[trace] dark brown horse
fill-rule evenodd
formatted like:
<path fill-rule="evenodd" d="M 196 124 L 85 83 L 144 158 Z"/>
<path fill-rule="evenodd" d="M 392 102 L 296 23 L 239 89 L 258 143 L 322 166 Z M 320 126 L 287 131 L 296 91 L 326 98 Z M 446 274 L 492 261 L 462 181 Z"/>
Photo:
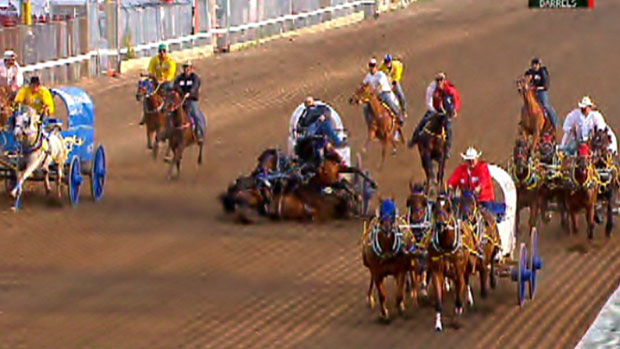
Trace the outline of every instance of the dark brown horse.
<path fill-rule="evenodd" d="M 427 253 L 428 247 L 430 241 L 431 223 L 431 209 L 429 205 L 424 185 L 410 183 L 410 192 L 406 201 L 407 213 L 407 222 L 412 232 L 417 243 L 417 247 L 421 253 Z M 427 297 L 428 273 L 428 265 L 426 258 L 418 261 L 414 276 L 416 278 L 414 283 L 420 284 L 420 291 L 422 296 Z M 414 289 L 414 297 L 416 294 L 416 289 Z"/>
<path fill-rule="evenodd" d="M 578 154 L 574 157 L 568 160 L 565 167 L 566 189 L 565 200 L 570 219 L 570 229 L 573 234 L 577 234 L 577 224 L 576 215 L 580 210 L 584 210 L 588 229 L 588 238 L 592 241 L 595 223 L 594 217 L 599 188 L 597 181 L 597 174 L 592 161 L 590 149 L 587 143 L 581 143 L 578 148 Z"/>
<path fill-rule="evenodd" d="M 469 225 L 468 230 L 474 232 L 473 236 L 477 247 L 476 252 L 479 255 L 475 259 L 476 271 L 479 271 L 480 281 L 480 293 L 483 298 L 487 298 L 487 284 L 490 280 L 490 286 L 494 289 L 497 283 L 495 272 L 495 256 L 500 252 L 501 246 L 499 233 L 496 220 L 493 214 L 484 209 L 480 209 L 477 203 L 476 198 L 471 192 L 463 192 L 458 201 L 458 211 L 461 219 L 465 224 Z M 473 297 L 469 300 L 473 305 Z M 469 288 L 467 292 L 471 292 Z"/>
<path fill-rule="evenodd" d="M 525 139 L 532 138 L 531 149 L 537 149 L 540 136 L 545 130 L 555 135 L 555 130 L 553 126 L 545 116 L 545 113 L 536 96 L 535 86 L 531 85 L 531 77 L 523 77 L 516 80 L 517 88 L 523 99 L 523 106 L 521 110 L 519 126 L 522 134 Z"/>
<path fill-rule="evenodd" d="M 604 202 L 606 207 L 606 219 L 605 234 L 609 237 L 614 226 L 613 217 L 613 211 L 616 206 L 616 197 L 618 190 L 618 157 L 609 150 L 609 146 L 611 143 L 611 138 L 608 133 L 608 129 L 596 129 L 590 138 L 589 145 L 592 152 L 592 160 L 597 173 L 597 180 L 599 187 L 598 200 Z"/>
<path fill-rule="evenodd" d="M 529 232 L 536 223 L 536 217 L 538 210 L 538 191 L 541 181 L 538 171 L 538 166 L 535 159 L 530 156 L 530 152 L 527 143 L 524 139 L 517 139 L 513 152 L 513 156 L 511 166 L 511 174 L 516 185 L 517 193 L 516 228 L 518 234 L 520 222 L 520 213 L 522 209 L 529 208 L 530 212 L 529 227 Z"/>
<path fill-rule="evenodd" d="M 373 218 L 365 227 L 362 239 L 362 264 L 370 270 L 370 282 L 367 295 L 367 302 L 370 307 L 374 307 L 375 302 L 372 294 L 373 288 L 377 289 L 380 307 L 380 317 L 385 320 L 389 320 L 389 312 L 386 305 L 386 293 L 383 281 L 387 276 L 394 276 L 396 283 L 396 303 L 399 313 L 403 314 L 405 307 L 405 276 L 412 271 L 414 267 L 412 256 L 407 252 L 415 242 L 412 234 L 402 234 L 388 221 L 380 223 L 377 218 Z M 418 288 L 414 281 L 414 289 Z"/>
<path fill-rule="evenodd" d="M 446 277 L 451 278 L 455 284 L 456 298 L 455 313 L 460 316 L 463 312 L 463 304 L 469 283 L 469 277 L 473 270 L 473 264 L 470 253 L 475 246 L 472 233 L 465 225 L 458 225 L 453 211 L 450 197 L 444 194 L 439 194 L 433 209 L 432 236 L 429 248 L 429 268 L 436 297 L 436 315 L 435 328 L 438 332 L 443 330 L 442 316 L 443 296 L 443 285 Z"/>
<path fill-rule="evenodd" d="M 168 137 L 168 143 L 169 147 L 173 152 L 173 158 L 169 167 L 168 176 L 169 180 L 173 178 L 173 170 L 175 165 L 177 170 L 177 179 L 180 174 L 182 157 L 185 148 L 193 144 L 197 144 L 199 151 L 197 162 L 198 166 L 202 163 L 203 141 L 199 140 L 193 130 L 192 125 L 183 105 L 185 101 L 177 91 L 170 91 L 165 100 L 164 110 L 169 113 L 171 121 L 169 126 Z"/>
<path fill-rule="evenodd" d="M 537 200 L 537 207 L 544 222 L 548 223 L 550 219 L 548 211 L 548 206 L 549 202 L 553 201 L 557 202 L 561 220 L 562 226 L 566 227 L 568 218 L 564 201 L 565 189 L 562 168 L 562 164 L 564 160 L 564 155 L 556 149 L 556 140 L 554 134 L 547 132 L 543 132 L 538 147 L 538 172 L 541 180 L 538 187 Z M 533 216 L 537 219 L 538 215 Z"/>
<path fill-rule="evenodd" d="M 160 90 L 160 85 L 154 77 L 146 76 L 141 76 L 138 85 L 136 95 L 136 101 L 143 101 L 143 112 L 146 129 L 147 148 L 153 150 L 153 156 L 156 160 L 158 153 L 159 143 L 164 141 L 166 129 L 166 112 L 164 109 L 165 100 Z"/>
<path fill-rule="evenodd" d="M 372 86 L 368 84 L 362 84 L 355 92 L 350 99 L 350 103 L 355 103 L 359 104 L 364 103 L 370 110 L 371 120 L 366 120 L 367 124 L 368 135 L 363 150 L 364 154 L 370 142 L 375 139 L 380 141 L 382 145 L 382 156 L 380 166 L 382 169 L 385 159 L 386 151 L 389 146 L 394 154 L 396 151 L 396 143 L 395 139 L 396 135 L 401 138 L 399 140 L 404 144 L 404 139 L 400 124 L 397 118 L 388 107 L 383 104 L 374 92 Z"/>
<path fill-rule="evenodd" d="M 449 116 L 445 114 L 435 114 L 425 126 L 420 134 L 417 144 L 420 156 L 426 177 L 426 189 L 428 193 L 432 183 L 438 184 L 443 182 L 446 157 L 446 144 L 447 140 L 446 127 L 446 120 Z M 438 166 L 438 171 L 436 175 L 434 173 L 434 166 L 433 162 L 437 162 Z"/>

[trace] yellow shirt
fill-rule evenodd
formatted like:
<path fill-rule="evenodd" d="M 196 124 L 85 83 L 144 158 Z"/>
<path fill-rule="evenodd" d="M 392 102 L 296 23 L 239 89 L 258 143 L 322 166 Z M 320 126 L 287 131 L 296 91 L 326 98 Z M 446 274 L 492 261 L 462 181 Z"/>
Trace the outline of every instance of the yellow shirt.
<path fill-rule="evenodd" d="M 395 81 L 400 83 L 401 79 L 402 79 L 403 69 L 403 64 L 398 60 L 393 60 L 392 63 L 392 67 L 391 69 L 384 63 L 383 62 L 379 68 L 379 70 L 384 72 L 390 79 L 393 83 Z"/>
<path fill-rule="evenodd" d="M 162 61 L 158 55 L 151 59 L 149 63 L 148 70 L 149 74 L 154 75 L 160 83 L 165 82 L 173 82 L 176 74 L 177 65 L 175 61 L 168 55 L 166 55 L 166 58 Z"/>
<path fill-rule="evenodd" d="M 52 95 L 48 88 L 40 86 L 37 92 L 34 92 L 31 86 L 29 85 L 23 87 L 18 91 L 16 96 L 14 100 L 15 102 L 27 105 L 33 108 L 40 114 L 42 113 L 45 106 L 47 106 L 49 111 L 49 115 L 53 115 L 55 112 L 55 106 Z"/>

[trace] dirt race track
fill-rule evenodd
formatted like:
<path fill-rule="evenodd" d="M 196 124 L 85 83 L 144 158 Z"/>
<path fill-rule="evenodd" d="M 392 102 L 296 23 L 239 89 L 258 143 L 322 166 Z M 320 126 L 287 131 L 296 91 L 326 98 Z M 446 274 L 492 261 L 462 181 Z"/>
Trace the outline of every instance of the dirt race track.
<path fill-rule="evenodd" d="M 482 149 L 487 160 L 503 163 L 511 153 L 520 102 L 513 83 L 535 54 L 543 58 L 552 73 L 551 101 L 562 118 L 583 94 L 591 94 L 615 129 L 620 130 L 620 104 L 614 79 L 620 75 L 619 1 L 599 1 L 593 11 L 529 11 L 525 1 L 439 0 L 419 2 L 407 10 L 331 32 L 275 41 L 257 48 L 196 62 L 204 84 L 202 106 L 210 118 L 205 163 L 199 170 L 195 165 L 196 151 L 187 152 L 181 181 L 166 183 L 164 164 L 149 159 L 142 129 L 136 126 L 140 111 L 134 97 L 136 75 L 82 83 L 95 97 L 97 113 L 97 139 L 104 142 L 109 154 L 109 178 L 103 203 L 95 205 L 84 194 L 79 208 L 49 206 L 40 189 L 25 198 L 26 209 L 17 215 L 9 212 L 9 200 L 0 201 L 7 208 L 0 215 L 0 347 L 82 347 L 115 348 L 154 347 L 273 348 L 277 347 L 316 348 L 480 347 L 567 348 L 577 343 L 617 283 L 620 272 L 620 234 L 606 240 L 598 226 L 594 243 L 587 245 L 584 228 L 578 237 L 566 237 L 556 224 L 542 227 L 541 250 L 545 263 L 536 300 L 518 309 L 514 284 L 504 279 L 487 300 L 476 295 L 477 307 L 440 335 L 433 332 L 433 309 L 429 306 L 409 307 L 404 318 L 396 316 L 388 326 L 377 322 L 377 311 L 370 312 L 363 303 L 368 275 L 361 263 L 359 245 L 361 222 L 354 220 L 310 225 L 266 222 L 253 226 L 238 226 L 224 216 L 216 197 L 232 179 L 251 168 L 259 151 L 274 144 L 285 148 L 288 117 L 307 93 L 331 102 L 345 118 L 354 151 L 360 148 L 365 136 L 360 107 L 345 103 L 363 76 L 366 59 L 389 51 L 403 58 L 406 67 L 404 88 L 411 104 L 407 135 L 423 111 L 422 98 L 426 85 L 437 70 L 444 69 L 462 91 L 463 108 L 455 125 L 455 155 L 471 143 Z M 394 193 L 402 206 L 409 179 L 423 179 L 417 152 L 401 149 L 378 174 L 379 147 L 375 145 L 365 159 L 384 194 Z M 454 303 L 450 299 L 445 312 L 451 315 Z M 447 168 L 453 169 L 459 158 L 454 156 Z"/>

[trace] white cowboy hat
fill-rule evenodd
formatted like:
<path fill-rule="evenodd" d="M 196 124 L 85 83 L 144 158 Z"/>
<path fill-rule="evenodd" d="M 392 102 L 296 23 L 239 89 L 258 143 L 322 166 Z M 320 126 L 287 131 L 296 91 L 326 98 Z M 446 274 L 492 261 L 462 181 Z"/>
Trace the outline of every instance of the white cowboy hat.
<path fill-rule="evenodd" d="M 374 58 L 372 58 L 370 59 L 368 64 L 371 65 L 377 65 L 377 60 Z"/>
<path fill-rule="evenodd" d="M 582 108 L 591 107 L 594 105 L 590 97 L 588 96 L 584 96 L 578 104 L 579 107 Z"/>
<path fill-rule="evenodd" d="M 466 152 L 461 154 L 461 157 L 465 160 L 474 160 L 478 158 L 482 155 L 482 152 L 477 151 L 475 148 L 470 146 L 466 151 Z"/>
<path fill-rule="evenodd" d="M 4 59 L 8 59 L 13 58 L 16 56 L 15 52 L 11 50 L 8 50 L 4 52 Z"/>

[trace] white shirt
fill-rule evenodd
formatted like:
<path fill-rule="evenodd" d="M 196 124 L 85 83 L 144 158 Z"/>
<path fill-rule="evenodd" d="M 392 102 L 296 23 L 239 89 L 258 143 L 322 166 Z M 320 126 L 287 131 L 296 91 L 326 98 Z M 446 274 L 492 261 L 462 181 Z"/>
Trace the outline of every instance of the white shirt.
<path fill-rule="evenodd" d="M 388 78 L 386 74 L 380 71 L 374 74 L 368 73 L 362 82 L 365 84 L 370 84 L 376 92 L 378 90 L 381 92 L 391 92 L 392 88 Z"/>
<path fill-rule="evenodd" d="M 11 67 L 6 66 L 3 59 L 0 63 L 0 85 L 10 86 L 15 92 L 18 89 L 23 85 L 24 79 L 23 74 L 20 69 L 19 65 L 16 63 Z"/>
<path fill-rule="evenodd" d="M 611 141 L 609 149 L 617 154 L 617 142 L 615 134 L 606 123 L 604 118 L 600 112 L 592 109 L 587 116 L 584 116 L 580 108 L 576 108 L 567 115 L 563 126 L 563 130 L 565 134 L 562 141 L 562 147 L 564 147 L 570 142 L 575 141 L 575 135 L 572 131 L 574 128 L 577 132 L 577 136 L 583 140 L 587 140 L 592 132 L 596 129 L 607 129 L 612 141 Z"/>
<path fill-rule="evenodd" d="M 434 79 L 429 85 L 426 90 L 425 102 L 428 110 L 433 112 L 434 114 L 436 111 L 433 105 L 433 94 L 437 87 L 437 83 Z"/>

